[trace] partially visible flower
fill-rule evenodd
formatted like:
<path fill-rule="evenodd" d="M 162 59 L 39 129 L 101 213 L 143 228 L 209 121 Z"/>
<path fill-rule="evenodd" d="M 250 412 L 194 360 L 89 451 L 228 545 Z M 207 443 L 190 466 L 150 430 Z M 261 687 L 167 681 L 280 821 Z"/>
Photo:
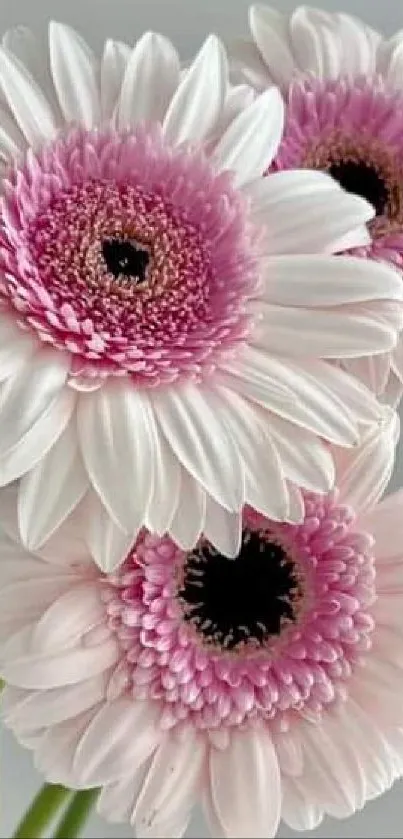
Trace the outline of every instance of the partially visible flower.
<path fill-rule="evenodd" d="M 230 90 L 226 55 L 217 37 L 209 37 L 191 66 L 181 71 L 178 55 L 167 38 L 146 33 L 132 50 L 108 40 L 100 61 L 72 29 L 52 22 L 49 34 L 50 69 L 25 29 L 9 32 L 0 51 L 0 154 L 4 163 L 0 212 L 0 440 L 0 485 L 19 479 L 19 521 L 25 545 L 35 548 L 46 540 L 87 493 L 90 498 L 88 524 L 99 545 L 106 529 L 116 527 L 130 539 L 144 526 L 161 535 L 169 532 L 179 545 L 191 549 L 202 533 L 221 550 L 234 554 L 239 549 L 240 511 L 247 502 L 273 519 L 297 520 L 302 508 L 295 485 L 326 492 L 334 482 L 333 463 L 326 442 L 355 446 L 366 423 L 377 423 L 380 410 L 369 394 L 326 360 L 392 350 L 402 324 L 400 279 L 392 270 L 330 255 L 344 245 L 367 245 L 366 223 L 373 215 L 369 204 L 344 192 L 329 177 L 300 171 L 261 178 L 277 151 L 283 128 L 283 101 L 274 87 L 252 101 L 246 87 Z"/>
<path fill-rule="evenodd" d="M 15 491 L 5 490 L 4 526 L 9 535 L 2 537 L 0 572 L 0 673 L 7 683 L 2 702 L 3 720 L 34 754 L 36 766 L 49 781 L 75 787 L 102 786 L 99 809 L 111 821 L 131 821 L 139 837 L 181 836 L 185 832 L 194 804 L 201 799 L 214 837 L 275 836 L 280 818 L 295 829 L 314 829 L 325 813 L 345 818 L 388 788 L 403 769 L 403 669 L 401 652 L 403 556 L 402 491 L 377 503 L 390 476 L 398 430 L 398 418 L 391 412 L 381 433 L 369 436 L 349 463 L 337 454 L 339 489 L 326 496 L 304 493 L 301 524 L 277 523 L 247 509 L 244 514 L 241 549 L 235 560 L 221 556 L 204 537 L 191 552 L 183 552 L 167 537 L 160 538 L 142 531 L 117 574 L 102 574 L 78 541 L 73 519 L 68 520 L 40 557 L 27 553 L 15 539 L 17 516 Z"/>
<path fill-rule="evenodd" d="M 329 172 L 347 190 L 364 197 L 373 205 L 376 214 L 370 225 L 371 243 L 354 251 L 358 255 L 385 260 L 403 269 L 403 35 L 401 31 L 388 41 L 360 20 L 347 14 L 326 12 L 305 6 L 297 7 L 289 17 L 265 5 L 253 5 L 250 10 L 250 25 L 253 43 L 242 43 L 234 49 L 234 65 L 259 91 L 277 82 L 286 98 L 286 120 L 283 140 L 272 166 L 274 170 L 305 167 Z M 403 345 L 401 341 L 395 351 L 346 363 L 346 367 L 359 376 L 379 393 L 389 384 L 394 389 L 396 374 L 403 381 Z"/>

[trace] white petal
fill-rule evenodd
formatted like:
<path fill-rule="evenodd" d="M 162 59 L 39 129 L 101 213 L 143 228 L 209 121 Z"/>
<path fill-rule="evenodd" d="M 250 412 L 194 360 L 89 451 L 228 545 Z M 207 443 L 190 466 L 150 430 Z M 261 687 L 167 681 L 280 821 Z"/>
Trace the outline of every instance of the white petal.
<path fill-rule="evenodd" d="M 58 784 L 77 789 L 82 786 L 73 770 L 73 763 L 75 754 L 81 738 L 90 723 L 95 712 L 92 708 L 90 711 L 86 711 L 72 720 L 68 720 L 46 730 L 36 746 L 34 755 L 35 767 L 46 779 L 50 783 Z"/>
<path fill-rule="evenodd" d="M 220 411 L 220 405 L 207 388 L 185 384 L 180 387 L 152 393 L 153 408 L 162 430 L 176 455 L 186 469 L 206 490 L 216 501 L 232 511 L 238 511 L 244 502 L 244 480 L 239 455 L 233 442 L 226 429 Z"/>
<path fill-rule="evenodd" d="M 296 777 L 300 776 L 303 771 L 303 757 L 301 739 L 297 726 L 293 726 L 287 731 L 282 731 L 272 732 L 272 737 L 281 773 L 285 776 Z"/>
<path fill-rule="evenodd" d="M 51 352 L 42 349 L 17 374 L 5 383 L 0 391 L 0 457 L 5 455 L 18 444 L 46 411 L 54 400 L 60 393 L 66 381 L 68 370 L 68 360 Z"/>
<path fill-rule="evenodd" d="M 78 747 L 74 762 L 74 770 L 83 782 L 90 786 L 98 786 L 109 783 L 134 770 L 152 753 L 157 743 L 158 734 L 155 722 L 156 716 L 154 706 L 147 702 L 136 702 L 131 699 L 122 699 L 104 705 L 92 721 Z"/>
<path fill-rule="evenodd" d="M 138 41 L 128 61 L 122 85 L 120 99 L 118 107 L 118 124 L 121 129 L 133 126 L 142 121 L 162 121 L 168 106 L 179 82 L 180 63 L 178 54 L 169 40 L 161 35 L 149 31 Z"/>
<path fill-rule="evenodd" d="M 372 508 L 381 497 L 389 482 L 394 467 L 396 446 L 399 435 L 399 419 L 397 414 L 385 406 L 384 420 L 381 426 L 370 430 L 359 447 L 350 453 L 333 451 L 336 465 L 336 480 L 344 502 L 350 504 L 357 512 Z"/>
<path fill-rule="evenodd" d="M 52 105 L 56 103 L 48 58 L 43 49 L 39 39 L 33 33 L 29 28 L 20 25 L 14 27 L 6 32 L 3 38 L 3 46 L 17 58 L 22 63 L 44 92 Z"/>
<path fill-rule="evenodd" d="M 270 423 L 258 408 L 240 396 L 231 389 L 219 386 L 217 392 L 221 399 L 226 425 L 241 455 L 246 481 L 246 495 L 245 499 L 253 508 L 275 520 L 287 519 L 289 499 L 281 462 L 270 436 Z"/>
<path fill-rule="evenodd" d="M 263 174 L 269 166 L 277 150 L 282 136 L 284 116 L 284 104 L 278 89 L 273 87 L 257 97 L 253 103 L 238 115 L 226 131 L 215 148 L 213 154 L 213 159 L 218 170 L 230 170 L 234 172 L 235 182 L 238 187 Z"/>
<path fill-rule="evenodd" d="M 13 704 L 9 711 L 5 713 L 5 724 L 13 728 L 19 727 L 28 730 L 43 727 L 50 727 L 77 716 L 100 702 L 105 696 L 105 678 L 97 676 L 72 686 L 52 689 L 52 690 L 27 693 L 24 700 L 17 704 Z"/>
<path fill-rule="evenodd" d="M 174 146 L 187 141 L 201 141 L 209 136 L 213 132 L 222 112 L 224 106 L 228 71 L 225 51 L 219 39 L 211 34 L 206 40 L 180 84 L 171 102 L 164 120 L 163 130 L 166 137 Z"/>
<path fill-rule="evenodd" d="M 179 462 L 159 427 L 155 426 L 155 444 L 153 490 L 146 516 L 146 526 L 152 532 L 162 535 L 168 531 L 178 507 L 181 490 L 181 474 L 182 470 Z"/>
<path fill-rule="evenodd" d="M 335 475 L 332 454 L 322 441 L 303 429 L 299 428 L 290 428 L 290 424 L 278 416 L 273 415 L 270 419 L 270 432 L 281 462 L 284 473 L 289 480 L 302 487 L 316 491 L 328 492 L 334 484 Z"/>
<path fill-rule="evenodd" d="M 329 15 L 318 10 L 302 6 L 297 8 L 292 15 L 290 21 L 290 35 L 293 47 L 293 51 L 300 69 L 306 73 L 312 73 L 315 77 L 324 78 L 337 78 L 343 69 L 342 62 L 341 45 L 334 19 Z"/>
<path fill-rule="evenodd" d="M 42 546 L 36 550 L 36 555 L 53 565 L 53 574 L 57 567 L 71 567 L 78 569 L 84 568 L 87 574 L 87 566 L 94 567 L 85 539 L 85 497 Z"/>
<path fill-rule="evenodd" d="M 22 617 L 25 619 L 25 624 L 34 619 L 39 619 L 43 611 L 47 609 L 52 602 L 64 593 L 71 582 L 71 577 L 68 573 L 53 575 L 51 569 L 47 565 L 47 572 L 39 559 L 33 560 L 14 557 L 21 567 L 21 579 L 10 574 L 8 579 L 2 581 L 2 587 L 0 591 L 1 621 Z M 33 571 L 36 566 L 38 570 L 38 577 L 27 578 L 28 571 Z M 8 640 L 1 653 L 2 657 L 7 658 Z M 13 558 L 13 554 L 7 551 L 5 561 L 10 562 Z M 10 647 L 16 656 L 15 648 L 12 642 Z M 3 570 L 7 571 L 7 564 Z"/>
<path fill-rule="evenodd" d="M 242 521 L 241 513 L 230 513 L 208 496 L 206 502 L 206 518 L 204 528 L 204 535 L 217 549 L 221 553 L 229 557 L 235 557 L 239 553 L 241 541 Z"/>
<path fill-rule="evenodd" d="M 258 224 L 265 224 L 266 234 L 263 246 L 265 255 L 324 253 L 332 253 L 340 249 L 340 241 L 344 244 L 346 235 L 350 237 L 348 243 L 351 247 L 362 244 L 364 232 L 364 243 L 369 243 L 369 237 L 364 225 L 374 217 L 374 209 L 370 204 L 358 196 L 345 192 L 325 174 L 320 173 L 324 183 L 313 177 L 301 179 L 298 172 L 277 172 L 249 185 L 244 191 L 252 199 L 251 217 Z M 293 181 L 296 186 L 296 192 L 292 192 Z"/>
<path fill-rule="evenodd" d="M 29 333 L 25 332 L 18 327 L 8 317 L 0 316 L 0 380 L 1 382 L 13 375 L 30 360 L 38 347 L 38 342 Z"/>
<path fill-rule="evenodd" d="M 77 683 L 96 675 L 104 672 L 115 663 L 119 654 L 116 643 L 112 638 L 96 647 L 59 650 L 56 655 L 44 654 L 35 656 L 29 649 L 29 644 L 32 634 L 32 626 L 27 626 L 18 637 L 14 636 L 11 643 L 1 651 L 3 656 L 12 653 L 9 660 L 2 662 L 1 669 L 2 677 L 11 684 L 28 689 L 47 689 Z M 20 648 L 16 649 L 18 640 Z"/>
<path fill-rule="evenodd" d="M 120 823 L 124 822 L 129 823 L 137 798 L 145 779 L 149 766 L 149 760 L 138 768 L 133 767 L 129 772 L 116 782 L 113 782 L 102 787 L 97 803 L 97 812 L 102 816 L 110 823 Z"/>
<path fill-rule="evenodd" d="M 232 375 L 227 377 L 230 387 L 270 411 L 337 444 L 346 445 L 355 445 L 358 441 L 358 422 L 363 420 L 364 415 L 373 422 L 380 416 L 381 410 L 374 398 L 360 383 L 343 372 L 322 361 L 312 361 L 304 366 L 288 359 L 286 363 L 277 358 L 255 352 L 251 348 L 234 362 L 226 364 L 226 369 Z M 271 388 L 273 382 L 285 387 L 293 395 L 293 399 L 284 399 Z"/>
<path fill-rule="evenodd" d="M 392 751 L 385 737 L 374 722 L 374 717 L 362 708 L 355 699 L 349 698 L 346 703 L 341 703 L 338 712 L 340 729 L 346 730 L 348 738 L 354 745 L 356 752 L 363 764 L 366 777 L 366 794 L 368 798 L 381 794 L 390 786 L 393 778 L 393 768 Z M 364 667 L 361 672 L 366 672 Z"/>
<path fill-rule="evenodd" d="M 403 75 L 403 30 L 399 30 L 393 37 L 380 43 L 377 57 L 378 71 L 382 73 L 386 78 L 387 83 L 398 91 L 401 91 Z"/>
<path fill-rule="evenodd" d="M 245 731 L 234 730 L 231 734 L 229 747 L 223 751 L 212 748 L 210 756 L 210 769 L 212 798 L 217 818 L 225 837 L 244 837 L 253 836 L 268 839 L 276 834 L 281 813 L 281 778 L 275 750 L 269 732 L 263 728 L 251 728 Z"/>
<path fill-rule="evenodd" d="M 125 44 L 119 41 L 108 39 L 105 44 L 101 63 L 100 74 L 100 90 L 102 115 L 105 120 L 110 119 L 113 115 L 121 94 L 121 88 L 127 65 L 131 52 L 130 48 Z"/>
<path fill-rule="evenodd" d="M 344 369 L 352 375 L 358 378 L 377 395 L 383 394 L 387 386 L 391 367 L 391 353 L 387 352 L 378 355 L 354 359 L 346 359 L 343 365 Z"/>
<path fill-rule="evenodd" d="M 348 747 L 348 741 L 340 740 L 340 736 L 331 732 L 321 724 L 304 723 L 303 728 L 305 766 L 304 789 L 308 791 L 320 808 L 332 816 L 340 818 L 352 815 L 356 809 L 362 805 L 362 778 L 359 766 L 350 753 Z"/>
<path fill-rule="evenodd" d="M 107 574 L 112 573 L 126 558 L 130 548 L 134 542 L 136 534 L 128 534 L 120 529 L 112 520 L 96 494 L 91 491 L 85 501 L 86 540 L 92 556 L 100 569 Z"/>
<path fill-rule="evenodd" d="M 332 310 L 284 306 L 262 302 L 256 305 L 263 313 L 264 324 L 259 325 L 259 336 L 255 343 L 260 343 L 270 352 L 283 356 L 298 356 L 341 359 L 362 356 L 366 354 L 391 350 L 396 344 L 396 331 L 392 323 L 388 324 L 381 320 L 381 304 L 377 307 L 373 318 L 361 310 L 359 305 Z M 300 340 L 295 343 L 295 334 L 300 334 Z"/>
<path fill-rule="evenodd" d="M 292 53 L 289 37 L 287 17 L 275 9 L 264 5 L 257 4 L 250 7 L 249 18 L 250 27 L 253 37 L 274 81 L 285 87 L 290 83 L 295 69 L 295 63 Z"/>
<path fill-rule="evenodd" d="M 304 521 L 305 514 L 305 510 L 303 497 L 301 489 L 290 481 L 287 481 L 287 487 L 289 498 L 289 507 L 288 514 L 286 518 L 287 521 L 298 524 Z"/>
<path fill-rule="evenodd" d="M 83 459 L 91 481 L 101 500 L 111 516 L 126 533 L 135 533 L 144 522 L 152 490 L 154 451 L 153 431 L 154 427 L 153 417 L 148 398 L 144 392 L 136 391 L 131 385 L 124 382 L 112 382 L 101 389 L 83 396 L 78 402 L 78 431 Z M 127 481 L 131 483 L 132 489 L 128 492 Z"/>
<path fill-rule="evenodd" d="M 26 147 L 26 142 L 14 120 L 0 102 L 0 157 L 7 162 L 18 160 Z"/>
<path fill-rule="evenodd" d="M 229 90 L 228 90 L 221 118 L 216 130 L 218 138 L 224 132 L 238 115 L 240 113 L 254 101 L 256 95 L 254 91 L 249 85 L 243 84 L 233 85 Z"/>
<path fill-rule="evenodd" d="M 20 61 L 4 48 L 0 48 L 0 86 L 6 98 L 10 108 L 21 130 L 29 144 L 35 148 L 44 142 L 53 139 L 57 131 L 57 124 L 51 108 L 42 91 Z"/>
<path fill-rule="evenodd" d="M 98 68 L 96 60 L 85 41 L 69 26 L 51 21 L 49 29 L 49 38 L 51 70 L 61 109 L 67 122 L 77 122 L 90 129 L 98 124 L 100 116 L 100 97 L 98 79 Z"/>
<path fill-rule="evenodd" d="M 401 513 L 403 509 L 403 489 L 389 495 L 373 508 L 371 508 L 360 517 L 358 521 L 359 529 L 372 533 L 375 539 L 375 549 L 376 557 L 379 562 L 390 559 L 399 558 L 403 555 L 403 517 Z"/>
<path fill-rule="evenodd" d="M 347 74 L 352 78 L 369 76 L 375 72 L 377 47 L 381 39 L 380 34 L 375 31 L 354 16 L 343 13 L 339 13 L 335 15 L 338 28 L 338 32 L 342 46 L 342 73 Z"/>
<path fill-rule="evenodd" d="M 63 389 L 58 398 L 54 399 L 38 419 L 26 432 L 8 453 L 4 457 L 0 457 L 0 485 L 3 486 L 13 481 L 29 471 L 48 453 L 68 424 L 76 405 L 75 395 L 67 389 Z M 0 426 L 1 424 L 1 409 L 0 411 Z"/>
<path fill-rule="evenodd" d="M 210 836 L 214 837 L 214 839 L 225 839 L 226 835 L 223 830 L 222 826 L 218 819 L 212 798 L 211 785 L 210 783 L 205 783 L 203 791 L 203 810 Z"/>
<path fill-rule="evenodd" d="M 68 590 L 55 600 L 39 620 L 32 634 L 31 645 L 32 652 L 53 654 L 64 649 L 80 643 L 85 635 L 96 626 L 105 621 L 105 609 L 100 596 L 100 591 L 93 581 L 79 585 L 69 586 Z"/>
<path fill-rule="evenodd" d="M 163 828 L 172 821 L 186 822 L 189 818 L 198 795 L 198 789 L 202 779 L 206 753 L 205 738 L 189 727 L 178 736 L 177 734 L 166 734 L 155 755 L 136 804 L 132 818 L 138 836 L 172 836 Z"/>
<path fill-rule="evenodd" d="M 88 479 L 78 449 L 76 428 L 71 422 L 66 428 L 49 452 L 30 473 L 21 479 L 18 505 L 21 537 L 28 548 L 34 550 L 44 543 L 55 531 L 82 499 L 88 486 Z"/>
<path fill-rule="evenodd" d="M 176 512 L 168 530 L 172 538 L 183 550 L 189 550 L 193 548 L 202 534 L 205 525 L 206 503 L 206 493 L 202 488 L 186 471 L 182 469 L 181 482 L 181 491 Z"/>
<path fill-rule="evenodd" d="M 262 92 L 273 83 L 273 79 L 270 75 L 266 66 L 257 48 L 254 43 L 244 38 L 239 38 L 230 43 L 228 48 L 229 52 L 231 75 L 231 79 L 242 84 L 246 82 L 255 91 Z"/>
<path fill-rule="evenodd" d="M 310 795 L 303 792 L 297 778 L 284 778 L 283 784 L 282 818 L 285 822 L 292 830 L 305 831 L 312 831 L 320 824 L 323 819 L 324 814 L 312 800 Z"/>

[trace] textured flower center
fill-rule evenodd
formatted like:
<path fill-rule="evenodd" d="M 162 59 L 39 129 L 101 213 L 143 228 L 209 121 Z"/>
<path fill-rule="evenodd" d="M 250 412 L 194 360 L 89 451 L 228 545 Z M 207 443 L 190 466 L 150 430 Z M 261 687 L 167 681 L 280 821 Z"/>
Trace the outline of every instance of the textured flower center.
<path fill-rule="evenodd" d="M 376 211 L 377 215 L 383 215 L 387 208 L 388 200 L 388 189 L 387 184 L 381 173 L 373 166 L 365 160 L 340 160 L 335 162 L 331 162 L 328 167 L 328 172 L 346 191 L 357 194 L 364 198 L 372 204 Z"/>
<path fill-rule="evenodd" d="M 354 514 L 350 508 L 337 504 L 337 497 L 305 495 L 305 520 L 299 525 L 271 522 L 249 511 L 245 511 L 242 547 L 236 560 L 222 557 L 204 539 L 192 553 L 184 554 L 168 537 L 160 538 L 143 533 L 118 573 L 102 578 L 101 592 L 111 629 L 121 648 L 121 658 L 111 688 L 160 704 L 162 724 L 169 728 L 186 719 L 202 730 L 238 726 L 256 717 L 286 729 L 296 712 L 319 719 L 325 706 L 345 698 L 353 669 L 360 666 L 370 646 L 374 622 L 371 613 L 375 592 L 371 537 L 354 529 Z"/>
<path fill-rule="evenodd" d="M 134 241 L 119 239 L 105 239 L 102 244 L 102 251 L 106 266 L 107 271 L 111 273 L 116 278 L 124 276 L 131 279 L 135 285 L 144 282 L 147 276 L 147 268 L 150 261 L 150 252 L 140 244 Z"/>
<path fill-rule="evenodd" d="M 285 625 L 296 622 L 299 604 L 303 594 L 301 574 L 296 565 L 281 545 L 275 542 L 268 533 L 244 529 L 241 550 L 236 559 L 229 559 L 219 554 L 206 542 L 188 556 L 183 571 L 179 591 L 179 595 L 184 607 L 185 619 L 194 625 L 206 643 L 229 650 L 248 647 L 265 647 L 273 636 L 278 636 Z"/>
<path fill-rule="evenodd" d="M 173 151 L 157 129 L 152 128 L 131 133 L 73 131 L 26 159 L 25 164 L 8 172 L 0 205 L 0 294 L 5 305 L 44 342 L 70 354 L 72 375 L 130 375 L 138 385 L 153 387 L 182 379 L 202 380 L 227 352 L 232 352 L 248 335 L 250 320 L 247 304 L 255 292 L 258 279 L 253 238 L 247 207 L 241 195 L 233 187 L 229 174 L 216 174 L 203 154 L 182 148 Z"/>
<path fill-rule="evenodd" d="M 311 79 L 295 81 L 290 87 L 284 136 L 272 170 L 305 167 L 329 172 L 345 189 L 368 200 L 375 209 L 376 217 L 371 223 L 372 243 L 362 254 L 388 259 L 402 268 L 403 262 L 403 96 L 385 88 L 381 79 L 369 85 L 364 79 L 327 81 Z"/>

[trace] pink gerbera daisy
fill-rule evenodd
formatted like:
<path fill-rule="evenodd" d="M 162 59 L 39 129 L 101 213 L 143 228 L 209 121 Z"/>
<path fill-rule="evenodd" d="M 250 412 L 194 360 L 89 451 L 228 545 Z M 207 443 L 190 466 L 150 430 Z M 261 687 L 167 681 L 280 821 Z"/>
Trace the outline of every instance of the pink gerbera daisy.
<path fill-rule="evenodd" d="M 169 539 L 142 531 L 117 573 L 103 575 L 78 539 L 73 515 L 40 555 L 28 554 L 16 539 L 17 519 L 15 491 L 5 491 L 4 525 L 9 535 L 2 537 L 0 573 L 0 673 L 7 683 L 1 707 L 4 721 L 34 754 L 36 764 L 48 780 L 76 788 L 102 786 L 99 809 L 111 821 L 131 821 L 140 837 L 182 836 L 195 803 L 201 799 L 214 837 L 272 837 L 282 817 L 291 828 L 312 829 L 327 814 L 344 818 L 387 789 L 403 768 L 402 707 L 403 674 L 401 648 L 403 625 L 401 604 L 403 540 L 401 491 L 377 503 L 393 468 L 398 419 L 391 413 L 381 433 L 371 433 L 355 456 L 347 461 L 337 453 L 339 489 L 326 496 L 303 492 L 303 518 L 299 524 L 279 523 L 247 509 L 244 513 L 241 546 L 235 560 L 224 557 L 203 536 L 192 551 L 184 552 Z"/>
<path fill-rule="evenodd" d="M 402 323 L 402 290 L 398 274 L 386 267 L 331 256 L 343 247 L 368 245 L 366 225 L 374 213 L 368 203 L 341 190 L 329 177 L 300 170 L 262 178 L 278 148 L 283 128 L 283 103 L 275 87 L 253 101 L 229 87 L 226 55 L 218 39 L 211 36 L 185 72 L 171 43 L 160 35 L 145 34 L 132 50 L 109 40 L 100 61 L 72 29 L 52 22 L 49 33 L 49 66 L 25 29 L 8 33 L 0 50 L 0 148 L 2 187 L 0 232 L 0 485 L 19 479 L 20 532 L 27 546 L 35 548 L 47 539 L 85 495 L 89 500 L 87 522 L 97 544 L 104 543 L 107 529 L 114 544 L 125 534 L 129 542 L 143 526 L 163 536 L 167 531 L 184 549 L 193 547 L 202 533 L 225 553 L 238 553 L 241 510 L 246 502 L 274 520 L 296 520 L 302 511 L 295 484 L 314 491 L 327 491 L 334 482 L 333 462 L 325 441 L 348 446 L 358 442 L 366 423 L 379 420 L 379 409 L 368 393 L 326 360 L 392 350 Z"/>
<path fill-rule="evenodd" d="M 371 243 L 354 251 L 365 257 L 385 260 L 403 270 L 403 71 L 402 32 L 387 41 L 361 21 L 347 14 L 326 12 L 305 6 L 298 7 L 289 17 L 270 7 L 256 4 L 250 8 L 250 25 L 254 43 L 241 43 L 234 51 L 235 64 L 257 89 L 261 90 L 274 82 L 279 84 L 284 93 L 287 107 L 283 140 L 272 165 L 273 171 L 304 166 L 330 173 L 348 191 L 366 198 L 375 208 L 375 217 L 370 224 Z M 397 377 L 403 382 L 403 346 L 401 342 L 395 350 L 370 359 L 348 361 L 345 366 L 380 392 Z"/>

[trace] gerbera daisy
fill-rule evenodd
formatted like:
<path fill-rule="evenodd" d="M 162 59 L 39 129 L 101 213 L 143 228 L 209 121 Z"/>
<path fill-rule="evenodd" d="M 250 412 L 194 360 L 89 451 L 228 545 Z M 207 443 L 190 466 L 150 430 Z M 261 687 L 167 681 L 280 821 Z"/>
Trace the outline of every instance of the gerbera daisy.
<path fill-rule="evenodd" d="M 329 13 L 304 6 L 298 7 L 289 17 L 268 6 L 255 5 L 250 8 L 250 26 L 254 43 L 242 42 L 234 48 L 234 64 L 259 91 L 276 82 L 281 86 L 287 106 L 283 141 L 272 164 L 272 170 L 307 167 L 328 172 L 348 191 L 363 196 L 373 205 L 376 214 L 370 225 L 371 243 L 355 252 L 364 256 L 385 260 L 403 269 L 403 32 L 387 40 L 355 17 L 340 13 Z M 345 366 L 381 393 L 387 385 L 390 372 L 403 382 L 403 342 L 394 351 L 368 359 L 348 361 Z"/>
<path fill-rule="evenodd" d="M 0 51 L 0 151 L 3 161 L 0 237 L 0 454 L 0 482 L 3 486 L 21 476 L 19 507 L 21 531 L 28 547 L 44 541 L 90 488 L 113 523 L 132 536 L 142 525 L 192 547 L 202 532 L 213 542 L 224 518 L 235 554 L 239 546 L 239 512 L 246 501 L 273 519 L 293 519 L 300 513 L 290 481 L 315 491 L 327 491 L 334 481 L 332 458 L 323 440 L 347 446 L 358 442 L 361 422 L 377 420 L 378 408 L 365 391 L 324 360 L 392 350 L 402 323 L 402 287 L 393 269 L 333 258 L 332 251 L 369 242 L 365 224 L 374 214 L 368 203 L 345 192 L 327 176 L 298 171 L 261 179 L 277 150 L 283 126 L 283 103 L 275 87 L 243 107 L 229 107 L 228 63 L 221 43 L 212 35 L 184 73 L 172 43 L 157 34 L 144 34 L 132 51 L 108 41 L 100 62 L 72 29 L 52 22 L 49 34 L 49 68 L 24 31 L 8 34 Z M 27 55 L 38 58 L 43 74 L 39 77 Z"/>
<path fill-rule="evenodd" d="M 201 799 L 214 837 L 274 836 L 281 817 L 291 828 L 312 829 L 326 814 L 344 818 L 389 787 L 403 768 L 402 709 L 403 671 L 401 654 L 403 557 L 402 492 L 377 502 L 391 474 L 398 421 L 392 413 L 382 433 L 370 434 L 351 461 L 339 463 L 339 489 L 326 496 L 303 493 L 303 519 L 299 524 L 279 523 L 245 509 L 240 551 L 234 560 L 222 556 L 204 536 L 188 553 L 179 549 L 172 540 L 142 531 L 117 574 L 103 574 L 78 542 L 73 514 L 39 557 L 28 553 L 15 538 L 17 519 L 15 491 L 4 490 L 9 504 L 3 520 L 9 536 L 2 536 L 0 574 L 0 673 L 7 683 L 2 704 L 3 721 L 34 754 L 36 765 L 49 781 L 76 788 L 102 786 L 99 808 L 112 821 L 131 821 L 140 837 L 182 836 L 196 802 Z"/>

